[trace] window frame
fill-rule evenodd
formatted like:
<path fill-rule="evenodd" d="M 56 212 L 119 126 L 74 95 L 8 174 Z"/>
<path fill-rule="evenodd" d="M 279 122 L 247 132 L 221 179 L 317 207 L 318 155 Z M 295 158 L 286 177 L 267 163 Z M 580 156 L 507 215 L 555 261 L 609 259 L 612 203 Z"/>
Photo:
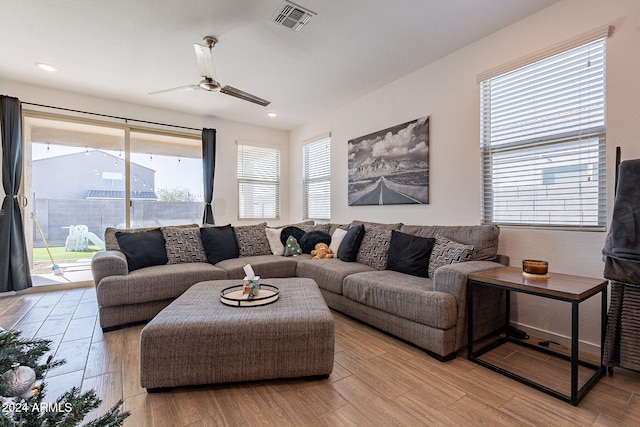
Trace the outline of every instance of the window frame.
<path fill-rule="evenodd" d="M 237 144 L 237 164 L 236 168 L 237 174 L 237 218 L 240 220 L 277 220 L 280 218 L 281 164 L 281 149 L 278 147 L 238 141 Z M 262 210 L 263 215 L 248 215 L 245 211 L 243 199 L 247 199 L 244 193 L 244 187 L 249 188 L 260 189 L 260 185 L 264 188 L 273 187 L 273 200 L 271 200 L 274 206 L 273 215 L 264 215 L 265 210 Z M 255 171 L 249 171 L 249 161 L 257 162 L 260 160 L 264 160 L 270 151 L 274 156 L 273 163 L 269 164 L 258 164 L 259 168 Z M 270 167 L 275 169 L 275 171 L 270 170 Z"/>
<path fill-rule="evenodd" d="M 606 228 L 606 38 L 611 30 L 607 26 L 548 49 L 546 54 L 536 53 L 529 60 L 521 59 L 479 75 L 480 95 L 481 214 L 481 223 L 517 227 L 601 231 Z M 587 51 L 593 46 L 601 50 L 602 61 L 596 65 L 597 75 L 596 92 L 601 100 L 597 109 L 588 112 L 588 124 L 573 128 L 549 130 L 553 127 L 546 122 L 553 113 L 545 115 L 536 112 L 534 124 L 518 124 L 515 120 L 501 124 L 512 134 L 499 135 L 493 111 L 498 111 L 497 100 L 493 98 L 491 83 L 495 81 L 513 79 L 510 83 L 516 90 L 513 98 L 519 101 L 524 97 L 517 90 L 526 91 L 525 85 L 517 86 L 515 81 L 519 74 L 540 65 L 546 65 L 545 72 L 550 74 L 553 62 L 557 58 L 570 62 L 561 56 L 582 50 Z M 522 173 L 518 195 L 509 199 L 505 183 L 517 183 L 509 177 Z M 567 190 L 567 171 L 586 171 L 572 176 L 573 189 Z M 568 111 L 580 116 L 584 114 L 584 107 L 578 109 L 576 101 Z M 583 200 L 592 202 L 590 208 L 568 206 L 572 201 L 581 204 Z M 561 122 L 573 125 L 577 120 L 565 115 Z M 559 209 L 561 195 L 565 190 L 565 207 Z M 584 198 L 582 181 L 593 181 L 585 186 L 584 194 L 591 194 L 590 198 Z M 580 71 L 581 77 L 574 79 L 583 84 L 582 76 L 591 73 Z M 542 158 L 550 163 L 556 161 L 553 166 L 542 164 Z M 510 212 L 520 215 L 520 219 L 508 216 Z M 522 136 L 515 136 L 514 129 L 522 131 Z M 536 88 L 544 87 L 542 83 L 535 82 Z M 525 160 L 533 157 L 533 152 L 538 157 L 534 160 Z M 587 67 L 594 65 L 589 61 Z M 540 183 L 532 184 L 537 179 Z"/>
<path fill-rule="evenodd" d="M 328 134 L 311 139 L 303 145 L 302 163 L 303 207 L 303 219 L 324 220 L 330 221 L 331 217 L 331 136 Z M 325 215 L 316 215 L 310 208 L 310 197 L 312 197 L 310 186 L 326 184 L 328 186 L 323 190 L 328 193 L 326 197 L 322 197 L 318 194 L 320 201 L 328 206 L 328 211 L 325 209 Z M 318 154 L 314 154 L 310 151 L 316 149 L 325 143 L 328 148 L 325 153 Z M 316 166 L 320 160 L 324 163 L 315 171 L 321 174 L 315 175 L 310 167 L 313 161 Z"/>

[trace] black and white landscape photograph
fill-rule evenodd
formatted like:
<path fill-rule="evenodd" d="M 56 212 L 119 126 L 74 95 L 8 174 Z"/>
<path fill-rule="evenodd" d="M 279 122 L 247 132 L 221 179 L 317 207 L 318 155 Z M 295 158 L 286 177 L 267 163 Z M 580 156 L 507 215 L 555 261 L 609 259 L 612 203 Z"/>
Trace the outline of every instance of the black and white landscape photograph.
<path fill-rule="evenodd" d="M 352 206 L 364 205 L 428 204 L 429 118 L 425 117 L 348 141 L 348 204 Z"/>

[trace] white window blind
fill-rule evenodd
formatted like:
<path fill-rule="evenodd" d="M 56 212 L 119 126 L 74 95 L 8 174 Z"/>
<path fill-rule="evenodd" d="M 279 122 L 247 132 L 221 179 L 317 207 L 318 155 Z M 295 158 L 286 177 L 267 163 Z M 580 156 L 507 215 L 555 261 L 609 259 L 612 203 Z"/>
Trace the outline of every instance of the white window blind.
<path fill-rule="evenodd" d="M 279 205 L 280 149 L 238 144 L 237 168 L 238 186 L 238 218 L 243 219 L 250 219 L 254 218 L 265 219 L 277 219 L 279 215 Z"/>
<path fill-rule="evenodd" d="M 605 38 L 603 37 L 510 71 L 480 81 L 481 96 L 482 211 L 483 223 L 555 227 L 601 228 L 605 226 L 606 207 L 605 158 Z"/>
<path fill-rule="evenodd" d="M 308 219 L 329 220 L 331 215 L 331 148 L 329 136 L 309 143 L 303 146 L 303 189 L 304 211 L 304 218 Z"/>

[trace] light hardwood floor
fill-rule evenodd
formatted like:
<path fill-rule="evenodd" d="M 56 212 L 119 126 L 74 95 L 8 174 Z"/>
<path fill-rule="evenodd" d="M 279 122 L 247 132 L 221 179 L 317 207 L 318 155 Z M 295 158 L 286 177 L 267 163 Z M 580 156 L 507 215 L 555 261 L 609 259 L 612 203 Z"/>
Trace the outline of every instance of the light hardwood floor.
<path fill-rule="evenodd" d="M 52 350 L 58 358 L 68 361 L 48 374 L 46 400 L 53 402 L 58 395 L 75 385 L 95 390 L 104 402 L 88 420 L 122 399 L 132 415 L 126 420 L 125 426 L 358 426 L 420 426 L 424 425 L 489 426 L 535 425 L 540 426 L 589 426 L 640 425 L 640 373 L 615 368 L 614 375 L 602 378 L 577 408 L 468 361 L 464 352 L 452 361 L 441 363 L 414 347 L 336 312 L 336 349 L 334 371 L 327 380 L 280 380 L 235 384 L 177 388 L 165 393 L 148 394 L 139 385 L 139 336 L 142 326 L 134 326 L 103 334 L 97 323 L 97 304 L 93 287 L 70 290 L 27 294 L 0 298 L 0 327 L 21 330 L 24 336 L 46 338 L 53 341 Z M 503 347 L 493 357 L 524 367 L 532 374 L 559 385 L 568 377 L 548 357 Z"/>

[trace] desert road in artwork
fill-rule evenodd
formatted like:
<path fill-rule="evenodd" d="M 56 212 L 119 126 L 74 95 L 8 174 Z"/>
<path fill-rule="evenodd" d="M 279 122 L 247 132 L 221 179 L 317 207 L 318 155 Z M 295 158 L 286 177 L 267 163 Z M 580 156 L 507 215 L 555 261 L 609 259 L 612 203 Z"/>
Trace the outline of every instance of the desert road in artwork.
<path fill-rule="evenodd" d="M 411 197 L 391 188 L 392 183 L 384 177 L 381 177 L 365 194 L 358 199 L 353 201 L 351 205 L 379 205 L 402 204 L 421 204 L 421 202 Z"/>

